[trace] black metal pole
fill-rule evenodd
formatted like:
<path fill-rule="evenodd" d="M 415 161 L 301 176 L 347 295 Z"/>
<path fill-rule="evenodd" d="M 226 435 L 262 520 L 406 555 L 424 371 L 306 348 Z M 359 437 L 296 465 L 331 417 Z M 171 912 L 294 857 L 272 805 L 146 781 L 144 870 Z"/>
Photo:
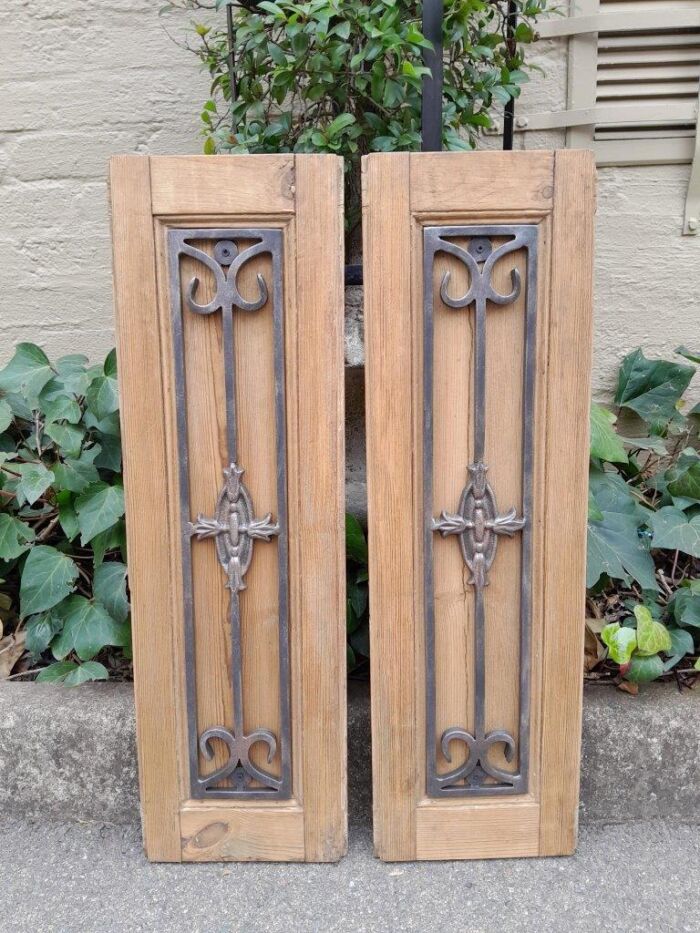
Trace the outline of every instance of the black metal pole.
<path fill-rule="evenodd" d="M 235 63 L 235 39 L 232 3 L 227 3 L 226 7 L 227 29 L 227 37 L 229 53 L 228 56 L 228 65 L 230 88 L 231 126 L 231 135 L 235 136 L 237 129 L 237 124 L 235 119 L 233 110 L 237 93 Z"/>
<path fill-rule="evenodd" d="M 507 102 L 504 109 L 503 142 L 503 150 L 513 150 L 514 131 L 515 99 L 511 97 Z M 517 13 L 517 7 L 514 0 L 509 0 L 506 24 L 506 46 L 508 54 L 511 59 L 514 57 L 516 49 L 515 36 Z"/>
<path fill-rule="evenodd" d="M 433 48 L 424 50 L 424 63 L 431 71 L 431 75 L 423 77 L 422 88 L 422 113 L 421 117 L 422 143 L 422 151 L 440 151 L 442 147 L 442 107 L 443 85 L 443 48 L 442 39 L 444 8 L 443 0 L 423 0 L 422 29 L 424 37 L 432 43 Z"/>

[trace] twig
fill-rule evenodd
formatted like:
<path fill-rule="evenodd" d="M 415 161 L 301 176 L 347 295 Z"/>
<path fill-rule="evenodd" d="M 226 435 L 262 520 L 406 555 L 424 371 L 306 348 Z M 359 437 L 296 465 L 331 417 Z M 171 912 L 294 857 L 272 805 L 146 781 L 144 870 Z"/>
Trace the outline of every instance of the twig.
<path fill-rule="evenodd" d="M 669 596 L 673 596 L 673 590 L 667 581 L 665 576 L 662 570 L 659 567 L 657 570 L 657 575 L 664 589 Z"/>
<path fill-rule="evenodd" d="M 14 674 L 9 675 L 3 680 L 10 680 L 29 675 L 39 673 L 43 668 L 37 668 L 19 672 Z"/>
<path fill-rule="evenodd" d="M 36 543 L 41 542 L 47 539 L 59 521 L 59 515 L 56 515 L 36 538 Z"/>
<path fill-rule="evenodd" d="M 672 567 L 671 572 L 671 582 L 674 586 L 676 583 L 675 577 L 679 556 L 679 549 L 676 549 L 675 553 Z"/>

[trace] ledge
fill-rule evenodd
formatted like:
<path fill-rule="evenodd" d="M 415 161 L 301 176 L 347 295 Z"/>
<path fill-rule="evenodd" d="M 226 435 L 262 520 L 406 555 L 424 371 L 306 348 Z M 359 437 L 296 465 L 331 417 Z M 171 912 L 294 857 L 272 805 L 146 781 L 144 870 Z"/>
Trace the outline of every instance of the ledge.
<path fill-rule="evenodd" d="M 128 824 L 139 820 L 132 685 L 122 684 L 94 684 L 72 689 L 58 686 L 7 682 L 0 684 L 0 813 L 8 817 L 55 821 L 95 821 Z M 581 821 L 588 823 L 619 823 L 657 819 L 686 823 L 700 822 L 700 691 L 680 693 L 669 685 L 649 685 L 635 699 L 608 687 L 586 688 L 584 698 Z M 351 683 L 349 713 L 350 824 L 368 826 L 371 814 L 371 760 L 368 689 L 365 684 Z"/>

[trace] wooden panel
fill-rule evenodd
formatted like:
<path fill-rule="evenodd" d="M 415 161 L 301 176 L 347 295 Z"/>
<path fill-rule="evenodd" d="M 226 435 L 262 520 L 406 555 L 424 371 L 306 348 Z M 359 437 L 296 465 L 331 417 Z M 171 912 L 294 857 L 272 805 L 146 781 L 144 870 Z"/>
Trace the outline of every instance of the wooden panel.
<path fill-rule="evenodd" d="M 137 738 L 144 841 L 151 858 L 164 861 L 180 861 L 177 781 L 171 777 L 177 773 L 173 664 L 174 649 L 167 582 L 170 572 L 168 544 L 170 540 L 168 488 L 163 479 L 167 474 L 159 328 L 156 306 L 155 257 L 152 229 L 149 160 L 115 156 L 110 162 L 110 175 L 118 366 L 121 385 L 133 385 L 138 391 L 121 391 L 120 415 L 122 432 L 127 534 L 129 542 L 129 583 L 131 595 L 136 706 L 151 713 L 137 718 Z"/>
<path fill-rule="evenodd" d="M 511 857 L 570 853 L 575 836 L 579 750 L 587 457 L 587 388 L 590 362 L 591 258 L 594 169 L 589 154 L 563 154 L 542 153 L 410 154 L 407 180 L 404 157 L 370 156 L 364 162 L 366 380 L 368 407 L 368 486 L 372 637 L 373 747 L 375 778 L 375 847 L 384 859 Z M 476 306 L 450 308 L 440 298 L 442 276 L 450 271 L 448 295 L 456 298 L 467 293 L 471 279 L 463 259 L 438 251 L 432 270 L 432 477 L 424 475 L 422 451 L 427 409 L 423 391 L 423 237 L 425 228 L 515 225 L 534 231 L 538 273 L 516 299 L 501 306 L 487 301 L 485 319 L 485 461 L 500 513 L 526 514 L 532 572 L 526 573 L 524 533 L 500 537 L 485 596 L 485 731 L 504 730 L 516 737 L 517 750 L 530 741 L 529 774 L 517 787 L 490 793 L 489 778 L 476 776 L 477 786 L 431 797 L 426 784 L 426 710 L 431 700 L 426 687 L 426 621 L 421 590 L 424 568 L 424 488 L 432 491 L 433 511 L 455 512 L 475 456 Z M 431 540 L 434 629 L 436 738 L 451 726 L 475 731 L 475 590 L 454 534 Z M 512 289 L 511 270 L 517 269 L 524 287 L 534 255 L 521 248 L 496 262 L 491 283 L 503 296 Z M 467 743 L 451 740 L 447 762 L 438 742 L 435 759 L 438 776 L 470 760 Z M 502 743 L 488 754 L 488 764 L 511 773 L 519 768 L 519 752 L 508 762 Z M 529 608 L 530 662 L 524 663 L 519 640 L 521 608 Z M 526 312 L 531 303 L 538 332 L 526 367 Z M 524 443 L 532 444 L 532 502 L 526 500 Z M 529 691 L 529 720 L 519 721 L 523 690 Z M 513 236 L 488 233 L 494 250 Z M 456 236 L 452 242 L 464 249 L 470 241 Z M 567 467 L 560 471 L 560 454 L 565 446 Z M 576 437 L 568 437 L 573 418 L 579 427 Z M 520 590 L 523 572 L 531 588 Z M 413 600 L 402 592 L 408 580 Z"/>
<path fill-rule="evenodd" d="M 346 846 L 344 573 L 342 160 L 325 156 L 273 157 L 121 158 L 113 162 L 116 304 L 120 328 L 123 410 L 130 468 L 129 537 L 137 679 L 146 701 L 137 700 L 146 849 L 150 859 L 332 861 L 342 856 Z M 229 589 L 211 537 L 191 546 L 194 687 L 187 707 L 187 575 L 184 571 L 179 462 L 187 450 L 185 522 L 213 514 L 231 455 L 230 428 L 236 423 L 236 456 L 259 519 L 268 511 L 279 517 L 285 496 L 288 508 L 288 564 L 277 544 L 256 540 L 240 601 L 244 733 L 267 728 L 279 739 L 271 761 L 262 741 L 251 747 L 251 762 L 277 776 L 282 773 L 281 600 L 280 571 L 288 567 L 291 718 L 291 792 L 274 799 L 232 797 L 199 799 L 189 766 L 188 708 L 193 708 L 197 736 L 214 725 L 231 729 L 236 707 L 232 685 L 232 634 Z M 276 337 L 273 319 L 275 271 L 270 251 L 247 260 L 235 281 L 246 301 L 259 294 L 259 275 L 269 284 L 268 300 L 253 312 L 234 306 L 230 358 L 221 309 L 198 314 L 174 301 L 168 238 L 182 229 L 201 231 L 188 241 L 212 260 L 217 237 L 207 233 L 212 227 L 233 236 L 240 251 L 257 242 L 240 232 L 250 227 L 281 231 L 281 329 Z M 179 297 L 197 276 L 195 301 L 204 305 L 216 295 L 215 273 L 199 258 L 179 256 Z M 224 742 L 216 740 L 213 761 L 194 760 L 200 777 L 229 761 Z M 274 349 L 278 339 L 285 370 L 276 388 Z M 226 369 L 235 373 L 235 410 L 227 399 Z M 177 323 L 182 320 L 182 367 L 178 376 Z M 282 398 L 287 417 L 276 427 L 275 405 Z M 286 456 L 279 462 L 280 438 L 278 426 L 286 437 Z M 282 462 L 287 482 L 279 487 Z M 144 413 L 149 434 L 144 444 Z"/>
<path fill-rule="evenodd" d="M 298 422 L 296 443 L 299 459 L 297 496 L 302 524 L 299 537 L 300 618 L 304 620 L 301 660 L 301 679 L 305 693 L 304 713 L 301 725 L 304 742 L 319 752 L 304 759 L 305 857 L 315 861 L 335 861 L 345 853 L 347 828 L 346 769 L 346 672 L 344 500 L 344 283 L 342 210 L 343 200 L 343 175 L 323 156 L 305 155 L 296 157 L 297 215 L 296 268 L 299 314 L 296 335 L 298 342 Z"/>
<path fill-rule="evenodd" d="M 552 220 L 551 325 L 549 331 L 549 366 L 547 410 L 545 590 L 542 757 L 542 816 L 540 846 L 541 854 L 567 854 L 575 850 L 579 783 L 582 688 L 581 667 L 584 635 L 587 473 L 582 466 L 588 458 L 592 314 L 593 230 L 595 198 L 593 153 L 586 151 L 560 151 L 556 153 L 555 202 Z"/>
<path fill-rule="evenodd" d="M 232 186 L 230 156 L 208 156 L 164 156 L 151 159 L 152 210 L 155 215 L 249 215 L 293 213 L 295 209 L 294 184 L 294 156 L 236 155 L 236 182 Z"/>
<path fill-rule="evenodd" d="M 505 806 L 501 803 L 486 805 L 440 807 L 436 806 L 420 806 L 417 812 L 417 851 L 419 859 L 472 859 L 526 857 L 537 856 L 539 852 L 538 847 L 540 807 L 536 803 L 524 802 Z"/>
<path fill-rule="evenodd" d="M 258 807 L 220 810 L 210 808 L 204 809 L 185 806 L 181 815 L 182 841 L 182 861 L 305 861 L 304 836 L 304 817 L 301 807 L 279 807 L 274 809 Z"/>
<path fill-rule="evenodd" d="M 373 782 L 374 836 L 376 853 L 383 859 L 415 858 L 415 818 L 417 757 L 415 723 L 414 567 L 413 462 L 412 340 L 409 187 L 409 155 L 393 154 L 363 160 L 363 220 L 364 254 L 369 554 L 372 678 Z"/>
<path fill-rule="evenodd" d="M 515 163 L 511 152 L 481 151 L 470 153 L 426 153 L 411 157 L 410 205 L 413 212 L 420 213 L 459 212 L 467 208 L 471 213 L 481 210 L 493 212 L 495 204 L 500 209 L 512 211 L 545 211 L 551 209 L 553 198 L 553 153 L 533 151 L 517 152 L 518 168 L 513 170 Z"/>

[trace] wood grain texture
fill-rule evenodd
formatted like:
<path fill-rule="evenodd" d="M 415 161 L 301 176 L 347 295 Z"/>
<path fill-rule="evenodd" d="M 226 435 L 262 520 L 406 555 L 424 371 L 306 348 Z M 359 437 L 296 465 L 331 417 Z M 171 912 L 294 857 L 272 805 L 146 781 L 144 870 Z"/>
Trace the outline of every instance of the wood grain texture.
<path fill-rule="evenodd" d="M 302 195 L 294 194 L 294 157 L 232 157 L 225 160 L 133 157 L 113 164 L 117 298 L 125 435 L 132 437 L 126 457 L 130 557 L 137 657 L 137 711 L 147 855 L 154 860 L 335 860 L 346 848 L 344 505 L 343 420 L 343 169 L 337 157 L 301 156 Z M 176 402 L 166 236 L 170 227 L 220 227 L 271 226 L 283 230 L 285 380 L 282 384 L 286 404 L 293 799 L 287 801 L 190 800 L 186 722 Z M 212 515 L 228 461 L 221 314 L 183 314 L 186 424 L 189 456 L 189 513 Z M 277 510 L 272 306 L 270 302 L 256 312 L 234 312 L 234 351 L 237 382 L 238 457 L 258 515 Z M 279 734 L 278 550 L 274 542 L 257 541 L 241 601 L 245 731 L 264 726 Z M 193 589 L 198 728 L 230 724 L 232 716 L 228 593 L 212 540 L 193 544 Z M 199 277 L 197 301 L 206 301 L 213 293 L 212 275 L 186 256 L 181 261 L 181 284 Z M 270 256 L 260 256 L 243 267 L 237 281 L 244 295 L 257 295 L 257 273 L 270 277 Z M 149 191 L 151 176 L 161 186 L 154 202 Z M 203 773 L 224 760 L 218 752 L 214 763 L 200 762 Z M 211 253 L 211 240 L 194 244 Z M 279 772 L 279 754 L 267 768 Z M 253 760 L 264 752 L 253 748 Z"/>
<path fill-rule="evenodd" d="M 571 854 L 576 844 L 578 794 L 579 785 L 584 623 L 587 488 L 592 320 L 593 224 L 595 201 L 595 168 L 593 154 L 587 151 L 557 151 L 555 159 L 555 200 L 552 223 L 551 302 L 547 415 L 544 644 L 542 719 L 540 854 Z"/>
<path fill-rule="evenodd" d="M 290 806 L 235 808 L 218 809 L 184 806 L 181 815 L 182 839 L 182 860 L 189 862 L 214 861 L 303 861 L 305 856 L 304 835 L 304 817 L 300 807 Z"/>
<path fill-rule="evenodd" d="M 435 213 L 442 211 L 457 212 L 501 209 L 510 211 L 551 210 L 553 194 L 552 179 L 553 153 L 542 151 L 515 152 L 477 151 L 469 152 L 413 153 L 410 157 L 410 202 L 412 211 Z"/>
<path fill-rule="evenodd" d="M 414 475 L 412 374 L 414 347 L 411 313 L 411 238 L 409 202 L 409 157 L 406 153 L 366 157 L 363 161 L 363 225 L 364 249 L 368 507 L 372 682 L 373 792 L 375 850 L 379 857 L 392 861 L 415 858 L 415 817 L 417 764 L 414 597 L 415 590 L 414 559 L 415 517 L 413 513 Z"/>
<path fill-rule="evenodd" d="M 302 740 L 304 749 L 303 788 L 305 836 L 305 856 L 308 861 L 335 861 L 345 853 L 347 842 L 346 749 L 345 553 L 344 532 L 344 354 L 343 161 L 336 157 L 298 154 L 296 161 L 297 208 L 296 219 L 297 354 L 298 420 L 295 450 L 298 458 L 298 569 L 294 571 L 300 585 L 301 677 L 303 688 Z"/>
<path fill-rule="evenodd" d="M 121 391 L 120 417 L 122 430 L 131 594 L 138 751 L 144 841 L 148 857 L 154 860 L 180 861 L 177 771 L 177 737 L 173 667 L 173 635 L 167 582 L 170 575 L 169 551 L 170 529 L 164 421 L 164 403 L 160 363 L 162 351 L 159 339 L 149 165 L 148 157 L 116 156 L 110 162 L 113 252 L 118 362 Z"/>
<path fill-rule="evenodd" d="M 152 208 L 155 215 L 193 215 L 201 218 L 205 215 L 253 215 L 281 213 L 293 214 L 295 208 L 294 185 L 294 156 L 276 155 L 237 155 L 233 166 L 230 156 L 162 156 L 151 159 Z"/>
<path fill-rule="evenodd" d="M 567 853 L 572 849 L 577 806 L 583 616 L 574 612 L 583 595 L 587 459 L 587 383 L 590 360 L 590 329 L 592 173 L 583 178 L 583 164 L 592 165 L 586 154 L 560 164 L 551 153 L 410 154 L 410 209 L 406 204 L 405 163 L 395 157 L 371 156 L 364 161 L 365 307 L 373 703 L 373 737 L 376 850 L 384 859 L 509 857 Z M 530 776 L 527 793 L 510 797 L 426 798 L 424 768 L 424 613 L 419 595 L 423 570 L 422 539 L 422 232 L 423 226 L 534 223 L 538 228 L 537 329 L 533 425 L 534 481 L 532 512 L 532 618 Z M 445 308 L 434 285 L 433 510 L 455 510 L 473 454 L 473 311 Z M 500 512 L 523 507 L 522 463 L 525 293 L 509 306 L 486 308 L 486 463 Z M 473 595 L 455 538 L 434 537 L 437 729 L 473 723 Z M 520 662 L 518 642 L 522 542 L 501 536 L 486 595 L 486 725 L 517 733 Z M 449 293 L 456 296 L 466 291 L 468 275 L 451 256 L 436 256 L 435 283 L 448 268 L 452 273 Z M 493 272 L 497 291 L 509 292 L 511 267 L 516 266 L 524 279 L 525 255 L 522 251 L 500 260 Z M 583 427 L 571 445 L 568 431 L 573 418 Z M 406 287 L 406 263 L 411 251 L 411 287 Z M 412 602 L 402 591 L 407 578 L 413 590 Z M 493 763 L 509 766 L 492 751 Z M 455 745 L 451 766 L 460 763 Z M 567 468 L 559 469 L 565 447 Z"/>
<path fill-rule="evenodd" d="M 497 803 L 473 805 L 460 804 L 453 801 L 454 806 L 420 806 L 417 812 L 417 858 L 422 859 L 473 859 L 530 857 L 538 855 L 539 818 L 539 807 L 537 803 L 526 801 L 504 805 L 502 801 Z"/>

